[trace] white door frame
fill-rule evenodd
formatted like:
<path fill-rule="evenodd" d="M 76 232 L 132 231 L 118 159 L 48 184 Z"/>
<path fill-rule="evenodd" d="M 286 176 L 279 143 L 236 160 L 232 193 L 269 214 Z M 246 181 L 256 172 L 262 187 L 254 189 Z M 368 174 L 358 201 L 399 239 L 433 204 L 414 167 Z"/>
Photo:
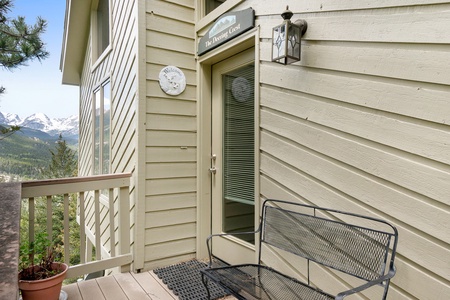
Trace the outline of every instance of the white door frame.
<path fill-rule="evenodd" d="M 259 101 L 259 27 L 256 27 L 227 43 L 217 48 L 198 58 L 197 67 L 197 129 L 197 234 L 197 249 L 196 253 L 198 259 L 203 259 L 207 257 L 206 239 L 211 233 L 211 175 L 209 171 L 211 164 L 211 101 L 212 85 L 211 87 L 212 73 L 211 66 L 220 61 L 232 56 L 249 48 L 255 47 L 255 153 L 255 207 L 257 211 L 256 215 L 259 215 L 259 209 L 260 205 L 259 196 Z M 255 218 L 255 227 L 259 221 Z M 257 251 L 255 251 L 255 261 L 257 256 Z M 256 239 L 255 244 L 259 243 Z"/>

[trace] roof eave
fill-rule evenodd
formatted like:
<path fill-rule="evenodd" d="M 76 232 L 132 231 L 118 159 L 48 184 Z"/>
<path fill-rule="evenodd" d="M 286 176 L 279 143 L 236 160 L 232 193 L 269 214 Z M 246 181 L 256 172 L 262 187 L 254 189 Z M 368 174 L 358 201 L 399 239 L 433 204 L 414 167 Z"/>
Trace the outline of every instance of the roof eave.
<path fill-rule="evenodd" d="M 62 72 L 62 83 L 72 85 L 80 85 L 83 61 L 85 56 L 87 41 L 89 34 L 91 0 L 66 0 L 66 5 L 64 29 L 61 54 L 60 69 Z"/>

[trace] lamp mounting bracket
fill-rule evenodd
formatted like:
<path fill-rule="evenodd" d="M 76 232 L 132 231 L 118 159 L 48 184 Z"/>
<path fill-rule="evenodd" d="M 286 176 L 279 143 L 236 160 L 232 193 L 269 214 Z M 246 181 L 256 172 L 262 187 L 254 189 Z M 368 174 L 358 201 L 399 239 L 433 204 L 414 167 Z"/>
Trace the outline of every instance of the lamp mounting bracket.
<path fill-rule="evenodd" d="M 302 19 L 299 19 L 294 22 L 294 24 L 295 24 L 299 26 L 300 26 L 302 32 L 302 36 L 304 35 L 306 31 L 308 26 L 307 27 L 307 23 L 306 21 Z"/>

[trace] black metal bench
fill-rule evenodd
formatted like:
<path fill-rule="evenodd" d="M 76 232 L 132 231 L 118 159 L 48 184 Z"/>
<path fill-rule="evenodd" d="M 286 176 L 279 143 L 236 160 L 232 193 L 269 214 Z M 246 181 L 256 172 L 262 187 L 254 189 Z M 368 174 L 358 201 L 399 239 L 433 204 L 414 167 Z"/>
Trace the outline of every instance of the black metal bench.
<path fill-rule="evenodd" d="M 211 247 L 212 238 L 231 234 L 219 234 L 211 235 L 207 240 L 210 261 L 209 266 L 201 271 L 203 283 L 208 290 L 208 280 L 214 281 L 238 299 L 342 299 L 349 295 L 357 293 L 376 285 L 381 286 L 383 300 L 387 296 L 390 280 L 395 274 L 394 260 L 396 251 L 398 235 L 396 228 L 383 220 L 335 210 L 278 200 L 266 200 L 263 204 L 260 227 L 254 233 L 259 233 L 259 255 L 258 264 L 251 264 L 231 265 L 216 267 L 212 267 L 213 255 Z M 315 287 L 315 283 L 310 281 L 310 264 L 318 264 L 353 276 L 362 280 L 359 286 L 347 290 L 334 295 Z M 261 256 L 262 250 L 270 252 L 269 248 L 286 251 L 306 259 L 306 272 L 304 282 L 286 275 L 264 264 Z"/>

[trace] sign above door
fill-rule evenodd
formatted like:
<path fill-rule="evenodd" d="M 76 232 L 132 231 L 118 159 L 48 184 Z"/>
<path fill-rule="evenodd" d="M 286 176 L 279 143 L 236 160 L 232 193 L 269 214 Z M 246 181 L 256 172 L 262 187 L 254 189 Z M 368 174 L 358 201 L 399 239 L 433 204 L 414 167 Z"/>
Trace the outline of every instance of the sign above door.
<path fill-rule="evenodd" d="M 251 8 L 249 8 L 241 11 L 229 12 L 218 18 L 211 27 L 200 40 L 198 47 L 198 56 L 202 55 L 236 37 L 254 27 L 255 11 Z"/>

